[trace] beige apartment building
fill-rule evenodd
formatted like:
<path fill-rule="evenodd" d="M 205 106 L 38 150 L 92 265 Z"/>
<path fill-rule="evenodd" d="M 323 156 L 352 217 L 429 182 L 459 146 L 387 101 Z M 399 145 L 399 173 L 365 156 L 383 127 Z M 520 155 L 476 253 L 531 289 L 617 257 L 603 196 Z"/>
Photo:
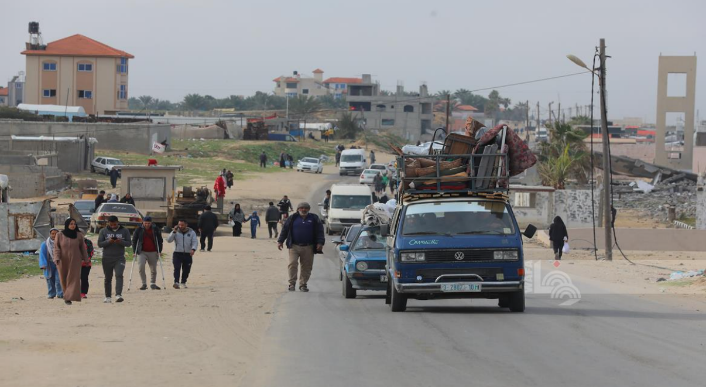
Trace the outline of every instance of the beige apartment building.
<path fill-rule="evenodd" d="M 26 55 L 26 78 L 24 103 L 30 104 L 82 106 L 87 114 L 113 114 L 114 112 L 128 109 L 128 88 L 129 60 L 135 57 L 126 52 L 111 47 L 82 35 L 78 34 L 49 43 L 45 46 L 30 46 L 20 54 Z"/>

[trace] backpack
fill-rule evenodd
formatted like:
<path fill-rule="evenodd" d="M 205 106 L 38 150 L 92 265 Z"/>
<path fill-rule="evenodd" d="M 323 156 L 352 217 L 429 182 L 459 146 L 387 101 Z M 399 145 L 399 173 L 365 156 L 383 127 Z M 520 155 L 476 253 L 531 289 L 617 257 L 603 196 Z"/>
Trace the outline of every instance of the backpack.
<path fill-rule="evenodd" d="M 94 248 L 93 244 L 91 240 L 87 238 L 84 238 L 84 242 L 85 240 L 87 254 L 89 258 L 92 258 L 94 254 Z"/>

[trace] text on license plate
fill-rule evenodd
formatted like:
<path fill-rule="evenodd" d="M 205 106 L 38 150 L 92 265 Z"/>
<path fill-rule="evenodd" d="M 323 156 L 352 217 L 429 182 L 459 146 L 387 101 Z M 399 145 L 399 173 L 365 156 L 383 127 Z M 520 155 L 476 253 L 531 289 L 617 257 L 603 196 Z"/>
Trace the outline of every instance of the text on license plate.
<path fill-rule="evenodd" d="M 388 282 L 388 278 L 387 275 L 381 275 L 380 278 L 380 282 L 384 283 Z"/>
<path fill-rule="evenodd" d="M 450 283 L 448 284 L 441 284 L 441 291 L 446 292 L 481 292 L 481 283 L 461 284 Z"/>

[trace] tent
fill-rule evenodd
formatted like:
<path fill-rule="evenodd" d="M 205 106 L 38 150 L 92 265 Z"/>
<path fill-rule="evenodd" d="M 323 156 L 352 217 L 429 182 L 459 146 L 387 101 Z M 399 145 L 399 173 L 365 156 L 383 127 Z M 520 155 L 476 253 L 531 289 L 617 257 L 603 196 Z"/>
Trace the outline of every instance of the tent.
<path fill-rule="evenodd" d="M 35 113 L 39 115 L 64 116 L 68 117 L 69 121 L 73 121 L 73 116 L 86 117 L 86 113 L 83 107 L 79 106 L 44 105 L 22 104 L 18 104 L 18 109 Z"/>

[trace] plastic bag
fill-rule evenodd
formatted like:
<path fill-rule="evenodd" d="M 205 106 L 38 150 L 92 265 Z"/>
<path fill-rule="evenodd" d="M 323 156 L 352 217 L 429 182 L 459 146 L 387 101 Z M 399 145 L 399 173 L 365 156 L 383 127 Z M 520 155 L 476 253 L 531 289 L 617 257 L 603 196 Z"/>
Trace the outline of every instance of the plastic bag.
<path fill-rule="evenodd" d="M 562 251 L 564 253 L 569 253 L 570 251 L 570 247 L 568 241 L 565 241 L 563 246 Z"/>
<path fill-rule="evenodd" d="M 235 223 L 232 219 L 230 220 L 229 220 L 228 224 L 231 228 L 232 227 L 236 224 Z"/>

